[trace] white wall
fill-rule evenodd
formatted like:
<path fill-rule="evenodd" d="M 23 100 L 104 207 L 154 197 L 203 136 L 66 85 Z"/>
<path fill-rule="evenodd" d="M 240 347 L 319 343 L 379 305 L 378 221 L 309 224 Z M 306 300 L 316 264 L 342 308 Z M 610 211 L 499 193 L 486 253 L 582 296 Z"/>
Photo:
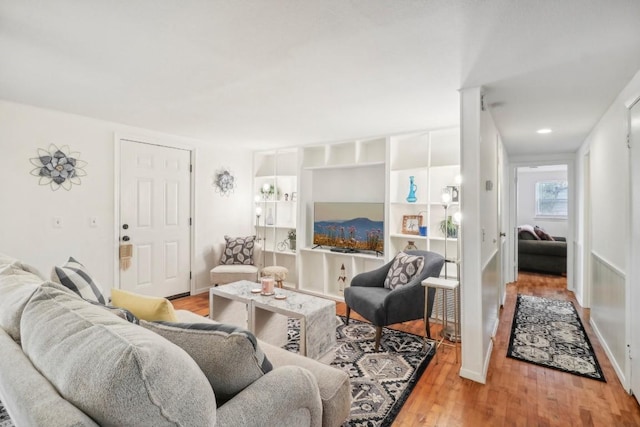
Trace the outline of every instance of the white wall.
<path fill-rule="evenodd" d="M 640 95 L 640 71 L 621 92 L 584 142 L 576 156 L 578 189 L 578 211 L 577 242 L 582 246 L 588 233 L 591 237 L 591 252 L 579 258 L 581 269 L 586 257 L 595 258 L 599 264 L 606 263 L 609 269 L 621 276 L 622 280 L 612 281 L 601 281 L 592 274 L 579 284 L 578 292 L 589 292 L 589 289 L 582 289 L 585 283 L 591 282 L 591 322 L 600 338 L 623 384 L 627 384 L 629 368 L 626 346 L 629 334 L 634 332 L 628 330 L 629 307 L 635 307 L 639 301 L 627 301 L 629 281 L 625 281 L 628 270 L 629 203 L 629 176 L 627 140 L 628 122 L 627 104 Z M 585 171 L 583 160 L 589 152 L 591 178 L 591 227 L 584 223 L 584 191 Z"/>
<path fill-rule="evenodd" d="M 105 288 L 111 288 L 117 279 L 114 275 L 114 256 L 116 245 L 114 233 L 114 139 L 116 134 L 123 136 L 135 135 L 137 140 L 146 139 L 150 141 L 175 143 L 196 148 L 196 161 L 194 168 L 196 195 L 194 219 L 195 235 L 195 265 L 191 267 L 195 277 L 195 289 L 201 289 L 208 286 L 208 271 L 215 261 L 211 257 L 212 242 L 221 241 L 224 234 L 253 234 L 251 207 L 251 152 L 235 148 L 231 150 L 219 144 L 211 144 L 104 121 L 23 105 L 0 101 L 0 146 L 3 150 L 3 179 L 0 183 L 2 206 L 0 210 L 0 251 L 34 265 L 47 277 L 53 265 L 64 263 L 70 255 L 76 257 Z M 28 159 L 37 156 L 37 148 L 48 148 L 51 143 L 61 146 L 68 145 L 73 150 L 81 153 L 80 158 L 88 162 L 82 183 L 68 191 L 61 188 L 53 193 L 50 187 L 38 185 L 38 178 L 28 174 L 34 167 Z M 222 197 L 213 190 L 212 181 L 215 171 L 224 166 L 230 168 L 237 176 L 238 189 L 229 197 Z M 62 228 L 53 228 L 53 217 L 62 217 Z M 98 226 L 93 228 L 88 224 L 91 217 L 98 218 Z"/>
<path fill-rule="evenodd" d="M 542 228 L 553 236 L 557 236 L 568 237 L 568 223 L 566 219 L 551 219 L 537 218 L 535 210 L 535 184 L 540 181 L 557 180 L 567 181 L 567 171 L 553 171 L 524 168 L 518 168 L 517 197 L 517 224 L 520 225 L 528 224 L 533 226 L 536 225 Z"/>
<path fill-rule="evenodd" d="M 498 245 L 499 238 L 498 219 L 498 171 L 497 158 L 500 148 L 497 131 L 490 113 L 480 111 L 480 87 L 461 90 L 461 161 L 462 183 L 461 202 L 462 222 L 461 226 L 462 240 L 462 272 L 461 276 L 462 324 L 462 363 L 460 375 L 466 378 L 485 383 L 492 349 L 492 339 L 497 325 L 500 267 Z M 494 185 L 490 191 L 486 189 L 487 180 Z"/>

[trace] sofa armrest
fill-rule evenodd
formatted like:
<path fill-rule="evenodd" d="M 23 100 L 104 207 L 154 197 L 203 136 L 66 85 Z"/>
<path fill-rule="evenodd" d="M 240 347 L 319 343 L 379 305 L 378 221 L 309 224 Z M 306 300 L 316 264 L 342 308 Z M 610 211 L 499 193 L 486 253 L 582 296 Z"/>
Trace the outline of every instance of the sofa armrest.
<path fill-rule="evenodd" d="M 319 390 L 316 380 L 308 370 L 294 366 L 284 366 L 275 369 L 257 380 L 222 406 L 218 408 L 216 413 L 217 419 L 216 424 L 220 426 L 253 426 L 257 427 L 268 425 L 307 425 L 320 427 L 322 423 L 322 405 Z"/>
<path fill-rule="evenodd" d="M 77 426 L 99 426 L 92 419 L 60 395 L 53 385 L 34 367 L 27 355 L 23 352 L 22 347 L 11 338 L 4 330 L 0 327 L 0 359 L 2 363 L 0 367 L 0 398 L 15 425 L 20 426 L 41 426 L 54 427 Z"/>

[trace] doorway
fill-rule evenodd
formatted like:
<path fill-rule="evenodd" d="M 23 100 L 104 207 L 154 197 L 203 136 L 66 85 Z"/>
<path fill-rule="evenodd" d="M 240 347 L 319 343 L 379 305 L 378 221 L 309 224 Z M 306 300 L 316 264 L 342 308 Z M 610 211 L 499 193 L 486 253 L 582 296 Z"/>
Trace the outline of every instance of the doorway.
<path fill-rule="evenodd" d="M 571 289 L 573 258 L 573 206 L 571 182 L 572 166 L 570 162 L 542 163 L 544 162 L 513 165 L 514 189 L 513 193 L 511 223 L 513 232 L 514 264 L 514 273 L 516 281 L 518 270 L 554 275 L 561 275 L 567 277 L 567 287 Z M 557 244 L 543 246 L 539 244 L 540 240 L 550 240 L 563 241 Z"/>
<path fill-rule="evenodd" d="M 191 150 L 151 144 L 120 138 L 119 208 L 119 243 L 120 263 L 119 276 L 121 289 L 150 296 L 169 297 L 191 293 Z"/>

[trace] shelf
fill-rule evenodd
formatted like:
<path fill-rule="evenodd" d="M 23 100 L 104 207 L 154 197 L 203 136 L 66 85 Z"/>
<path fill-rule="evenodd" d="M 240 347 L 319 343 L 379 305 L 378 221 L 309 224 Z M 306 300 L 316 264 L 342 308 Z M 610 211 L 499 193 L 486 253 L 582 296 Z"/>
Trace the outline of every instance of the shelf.
<path fill-rule="evenodd" d="M 441 236 L 429 236 L 429 239 L 436 241 L 443 241 L 444 243 L 445 239 L 445 238 Z M 457 242 L 457 238 L 449 237 L 447 239 L 446 238 L 447 242 Z"/>
<path fill-rule="evenodd" d="M 254 212 L 259 206 L 262 210 L 258 225 L 254 225 L 257 233 L 263 238 L 263 261 L 265 266 L 278 265 L 285 267 L 289 270 L 288 279 L 293 287 L 298 280 L 297 264 L 296 257 L 297 253 L 288 249 L 283 251 L 277 249 L 277 245 L 286 240 L 288 231 L 292 229 L 296 230 L 297 214 L 297 200 L 291 200 L 293 194 L 298 194 L 298 175 L 299 169 L 297 148 L 290 148 L 255 152 L 253 167 L 253 199 L 252 208 Z M 261 190 L 266 183 L 277 191 L 269 197 L 263 197 Z M 267 224 L 267 218 L 274 223 Z M 285 201 L 285 194 L 289 196 Z"/>
<path fill-rule="evenodd" d="M 270 253 L 282 255 L 295 256 L 297 252 L 293 251 L 284 251 L 267 249 L 263 249 L 263 252 L 268 253 Z"/>
<path fill-rule="evenodd" d="M 303 248 L 299 251 L 304 252 L 323 254 L 327 254 L 337 256 L 352 257 L 359 258 L 374 259 L 382 260 L 384 257 L 384 255 L 377 255 L 368 253 L 356 252 L 349 252 L 345 253 L 341 252 L 334 252 L 328 249 L 320 248 L 313 249 L 311 248 Z"/>
<path fill-rule="evenodd" d="M 425 240 L 430 238 L 432 238 L 428 236 L 414 235 L 398 233 L 390 233 L 390 237 L 395 238 L 411 239 L 416 240 Z"/>
<path fill-rule="evenodd" d="M 329 165 L 311 166 L 304 166 L 303 169 L 308 170 L 319 170 L 336 169 L 359 168 L 367 167 L 384 165 L 385 164 L 384 160 L 379 162 L 358 163 L 340 164 Z"/>

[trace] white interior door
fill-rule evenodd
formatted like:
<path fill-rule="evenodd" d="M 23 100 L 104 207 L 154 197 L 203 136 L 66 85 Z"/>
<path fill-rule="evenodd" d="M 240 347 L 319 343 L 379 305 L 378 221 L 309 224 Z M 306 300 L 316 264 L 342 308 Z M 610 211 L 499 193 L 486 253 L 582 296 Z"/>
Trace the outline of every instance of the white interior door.
<path fill-rule="evenodd" d="M 640 300 L 640 269 L 637 264 L 640 254 L 640 224 L 637 219 L 640 215 L 640 101 L 631 108 L 630 123 L 630 171 L 631 177 L 630 188 L 631 248 L 630 261 L 630 273 L 629 288 L 630 302 L 626 307 L 630 307 L 630 332 L 631 358 L 630 362 L 631 366 L 630 382 L 632 392 L 640 403 L 640 312 L 635 308 Z"/>
<path fill-rule="evenodd" d="M 120 140 L 120 245 L 132 244 L 131 265 L 126 269 L 120 268 L 120 289 L 148 295 L 166 297 L 190 292 L 190 174 L 190 151 L 126 140 Z"/>

